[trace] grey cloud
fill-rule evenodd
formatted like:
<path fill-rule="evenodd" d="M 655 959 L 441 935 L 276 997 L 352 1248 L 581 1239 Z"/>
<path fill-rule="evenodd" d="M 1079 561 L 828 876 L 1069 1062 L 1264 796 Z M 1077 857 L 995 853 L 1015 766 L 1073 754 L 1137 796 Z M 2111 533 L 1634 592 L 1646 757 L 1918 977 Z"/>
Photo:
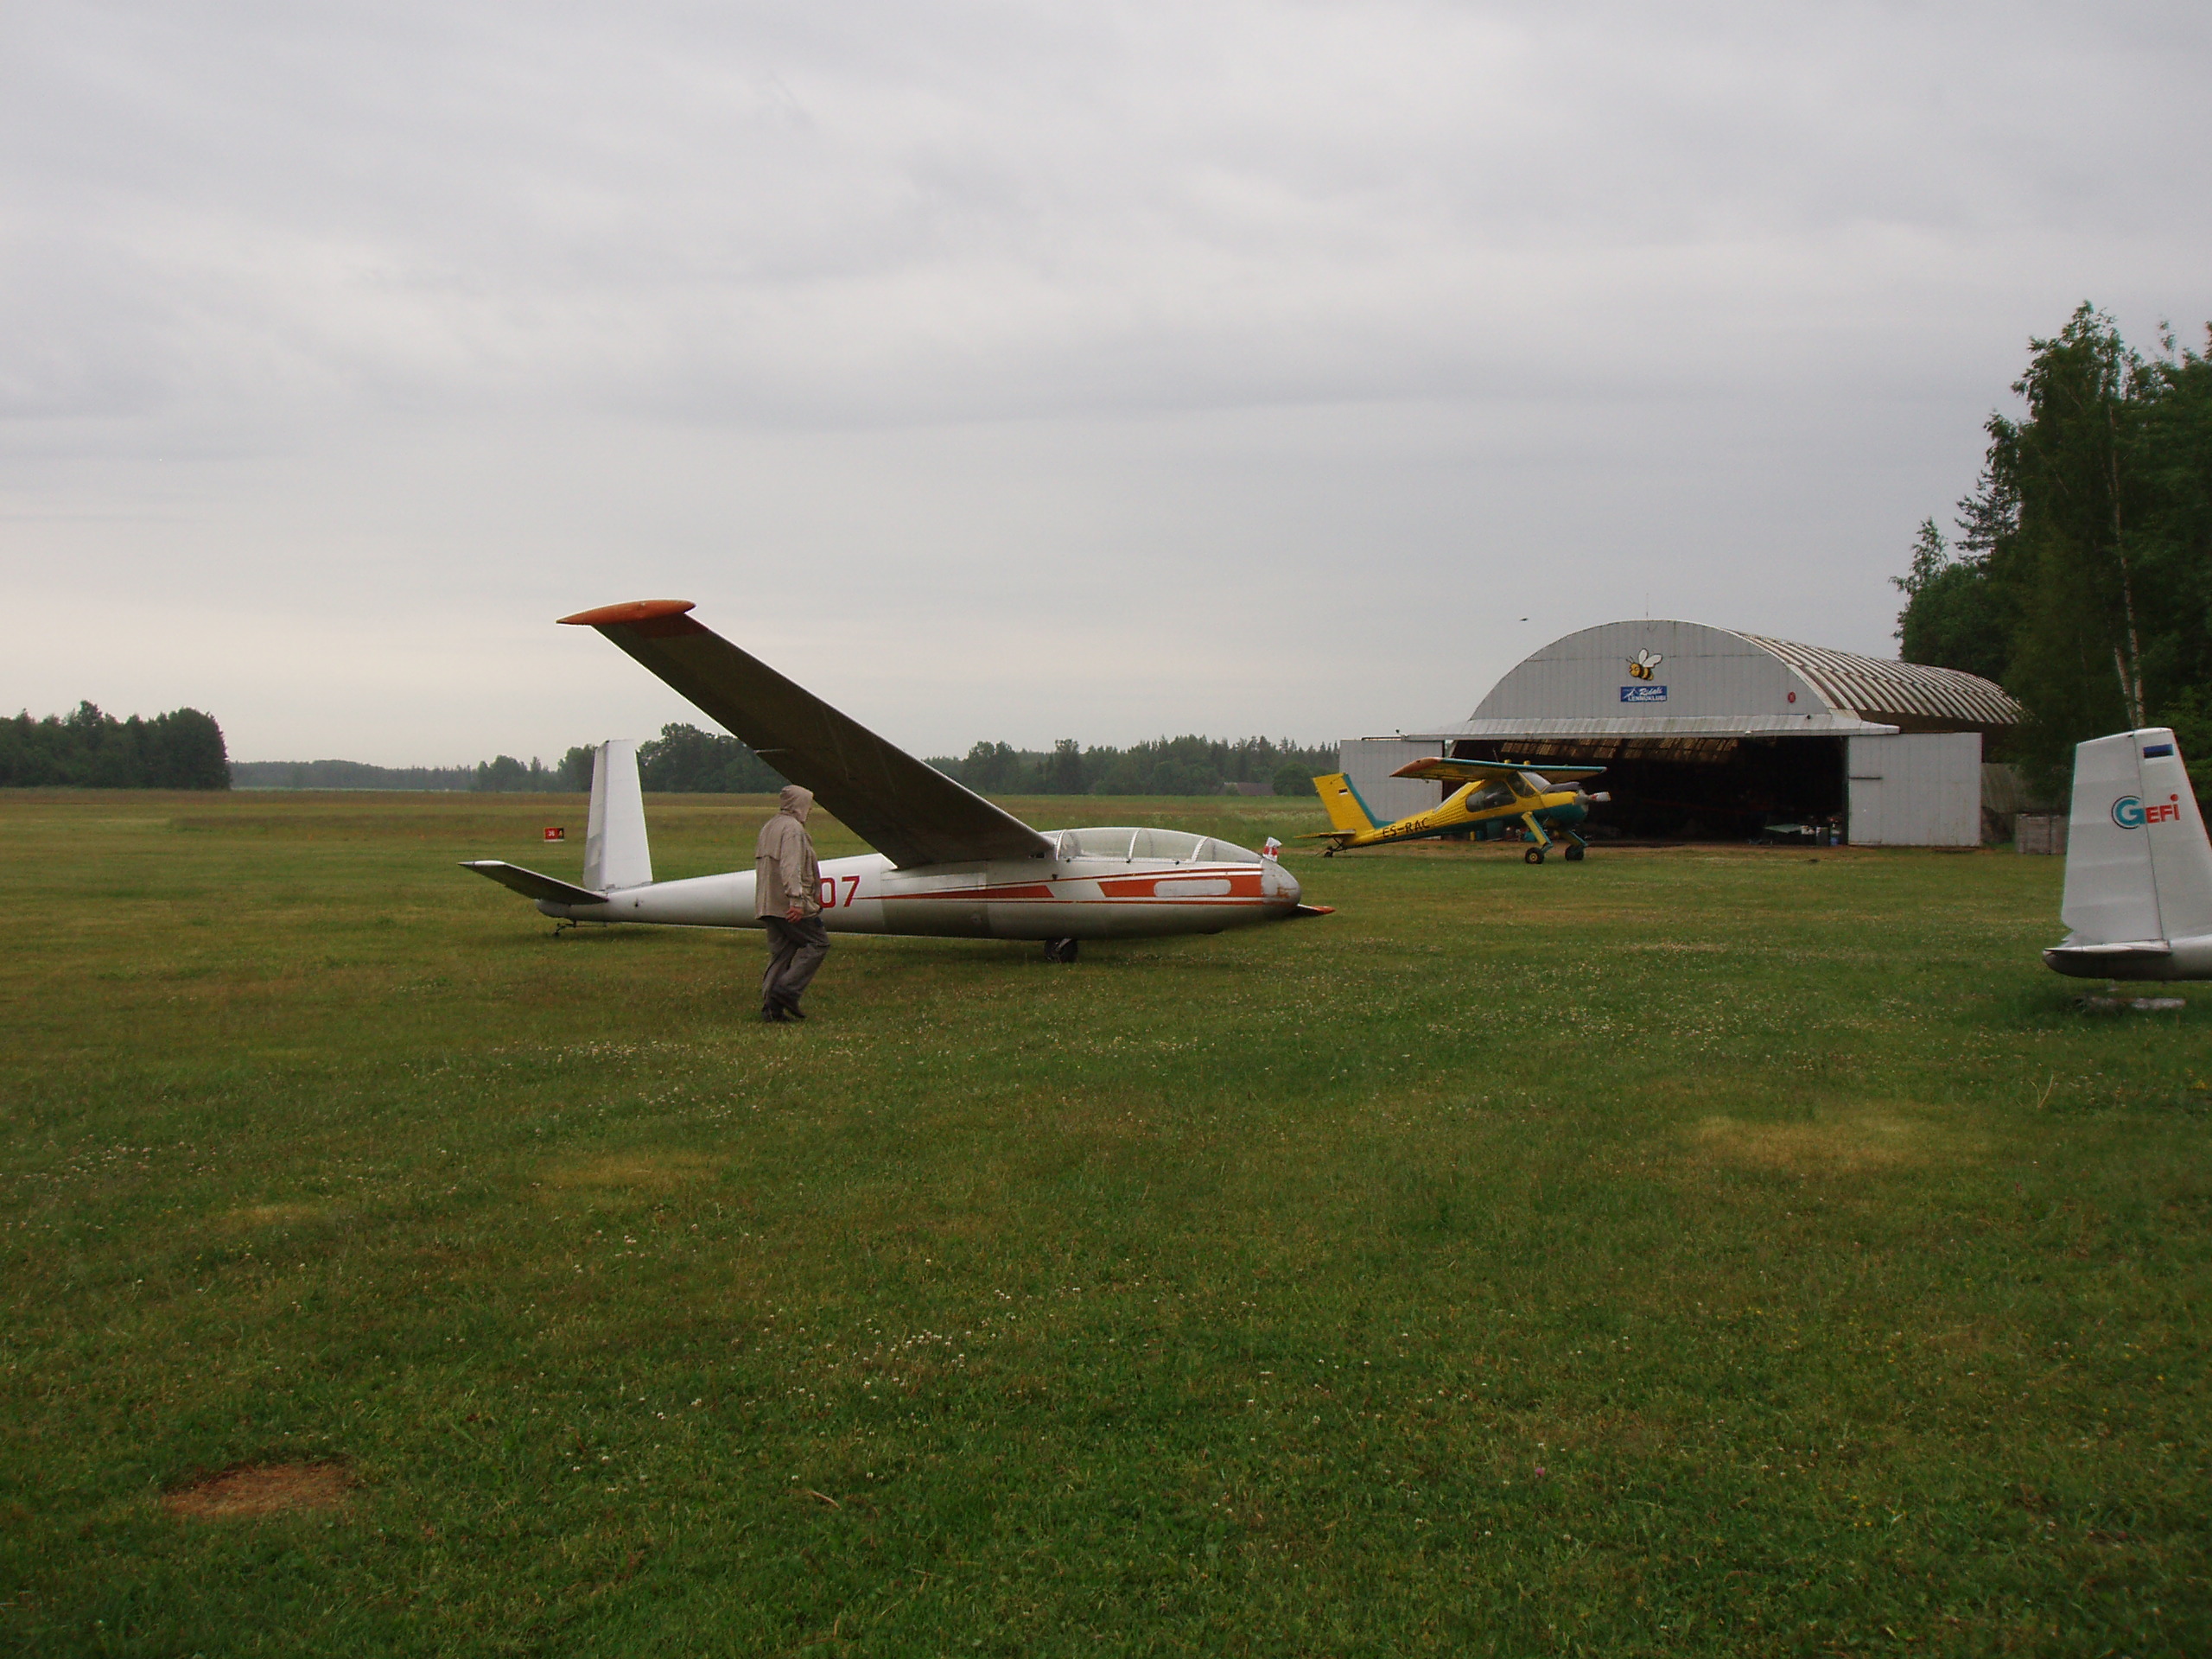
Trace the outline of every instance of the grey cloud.
<path fill-rule="evenodd" d="M 797 22 L 772 10 L 533 12 L 409 7 L 332 12 L 52 12 L 42 32 L 56 60 L 13 89 L 11 191 L 38 270 L 69 279 L 21 295 L 79 370 L 19 375 L 65 410 L 116 407 L 117 358 L 189 401 L 199 392 L 314 403 L 343 387 L 366 399 L 572 397 L 654 402 L 674 377 L 678 410 L 718 401 L 735 417 L 993 412 L 1113 397 L 1165 403 L 1425 393 L 1497 360 L 1498 318 L 1572 362 L 1583 336 L 1611 353 L 1670 315 L 1702 345 L 1719 318 L 1683 316 L 1663 267 L 1732 308 L 1751 300 L 1789 240 L 2133 224 L 2158 213 L 2185 54 L 2121 45 L 2087 86 L 2062 14 L 1827 11 L 1660 17 L 1645 10 L 1515 14 L 1441 8 L 1129 8 L 1048 25 L 1020 9 L 855 8 Z M 1622 266 L 1653 267 L 1649 302 Z"/>
<path fill-rule="evenodd" d="M 842 572 L 861 629 L 879 594 L 944 637 L 1029 640 L 1058 628 L 1102 563 L 1176 575 L 1217 628 L 1087 614 L 1071 661 L 1128 657 L 1199 724 L 1276 708 L 1306 734 L 1469 705 L 1513 641 L 1471 643 L 1420 687 L 1331 702 L 1287 652 L 1224 645 L 1244 624 L 1312 650 L 1323 612 L 1373 658 L 1402 652 L 1402 618 L 1443 592 L 1474 613 L 1504 589 L 1567 628 L 1654 584 L 1713 620 L 1879 650 L 1898 548 L 1971 480 L 1979 423 L 2038 332 L 2086 294 L 2117 307 L 2131 332 L 2202 307 L 2201 64 L 2212 23 L 2198 6 L 1238 6 L 490 5 L 22 7 L 0 22 L 0 508 L 24 531 L 0 571 L 15 589 L 130 601 L 173 582 L 283 596 L 283 615 L 513 604 L 518 589 L 732 581 L 715 551 L 767 534 Z M 1127 701 L 1102 667 L 1069 687 L 1068 730 L 1126 738 Z M 334 695 L 315 715 L 410 753 L 439 753 Z M 932 676 L 928 645 L 870 644 L 908 676 Z M 59 658 L 16 696 L 74 696 Z M 1778 542 L 1816 550 L 1815 569 L 1776 569 Z M 988 699 L 917 741 L 953 742 Z M 1193 658 L 1234 660 L 1230 694 Z"/>

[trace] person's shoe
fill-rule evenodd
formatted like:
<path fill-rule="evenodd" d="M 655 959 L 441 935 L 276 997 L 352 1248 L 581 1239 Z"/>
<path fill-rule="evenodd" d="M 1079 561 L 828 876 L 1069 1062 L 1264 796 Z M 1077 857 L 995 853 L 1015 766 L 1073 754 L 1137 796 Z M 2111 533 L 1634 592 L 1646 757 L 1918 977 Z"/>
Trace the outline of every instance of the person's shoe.
<path fill-rule="evenodd" d="M 791 1020 L 804 1021 L 807 1017 L 797 1001 L 786 1001 L 780 1005 L 782 1013 Z"/>
<path fill-rule="evenodd" d="M 786 1023 L 787 1017 L 781 1007 L 772 1006 L 763 1008 L 760 1015 L 760 1020 L 765 1023 Z"/>

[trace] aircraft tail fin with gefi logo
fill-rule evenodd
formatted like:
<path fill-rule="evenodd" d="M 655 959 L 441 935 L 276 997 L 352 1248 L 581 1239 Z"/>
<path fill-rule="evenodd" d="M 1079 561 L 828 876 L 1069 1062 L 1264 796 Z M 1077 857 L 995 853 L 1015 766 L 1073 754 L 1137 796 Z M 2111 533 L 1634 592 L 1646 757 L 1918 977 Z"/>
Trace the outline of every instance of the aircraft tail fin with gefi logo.
<path fill-rule="evenodd" d="M 2070 933 L 2063 944 L 2044 952 L 2047 963 L 2062 973 L 2087 977 L 2158 979 L 2212 976 L 2212 847 L 2172 731 L 2158 727 L 2117 734 L 2077 745 L 2062 916 Z"/>
<path fill-rule="evenodd" d="M 582 882 L 598 893 L 650 885 L 653 880 L 635 740 L 611 739 L 597 746 L 594 755 Z"/>

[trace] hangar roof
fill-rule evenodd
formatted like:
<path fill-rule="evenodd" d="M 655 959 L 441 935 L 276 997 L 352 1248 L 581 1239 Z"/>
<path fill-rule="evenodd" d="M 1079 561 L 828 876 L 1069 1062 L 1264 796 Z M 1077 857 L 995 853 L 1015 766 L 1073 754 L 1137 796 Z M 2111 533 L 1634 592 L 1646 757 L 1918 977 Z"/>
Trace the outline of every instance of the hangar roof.
<path fill-rule="evenodd" d="M 2016 723 L 2019 707 L 1996 683 L 1967 673 L 1862 656 L 1695 623 L 1649 620 L 1609 623 L 1569 634 L 1532 654 L 1500 680 L 1468 721 L 1419 734 L 1442 737 L 1683 737 L 1986 731 Z"/>
<path fill-rule="evenodd" d="M 2017 723 L 2023 710 L 1996 683 L 1967 672 L 1922 664 L 1880 659 L 1747 633 L 1737 636 L 1768 651 L 1813 683 L 1835 709 L 1852 710 L 1868 719 L 1948 721 L 1952 729 L 1985 729 Z"/>

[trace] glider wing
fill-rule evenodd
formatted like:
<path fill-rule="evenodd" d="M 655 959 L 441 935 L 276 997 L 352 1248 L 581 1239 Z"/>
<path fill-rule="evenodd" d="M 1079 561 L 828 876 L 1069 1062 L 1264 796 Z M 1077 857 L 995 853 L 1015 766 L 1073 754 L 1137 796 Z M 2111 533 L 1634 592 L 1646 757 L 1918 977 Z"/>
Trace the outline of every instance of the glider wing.
<path fill-rule="evenodd" d="M 1053 843 L 1020 820 L 875 734 L 690 618 L 689 601 L 648 601 L 608 607 L 563 618 L 563 624 L 592 626 L 751 747 L 787 779 L 811 791 L 823 809 L 899 866 L 1049 855 Z"/>

